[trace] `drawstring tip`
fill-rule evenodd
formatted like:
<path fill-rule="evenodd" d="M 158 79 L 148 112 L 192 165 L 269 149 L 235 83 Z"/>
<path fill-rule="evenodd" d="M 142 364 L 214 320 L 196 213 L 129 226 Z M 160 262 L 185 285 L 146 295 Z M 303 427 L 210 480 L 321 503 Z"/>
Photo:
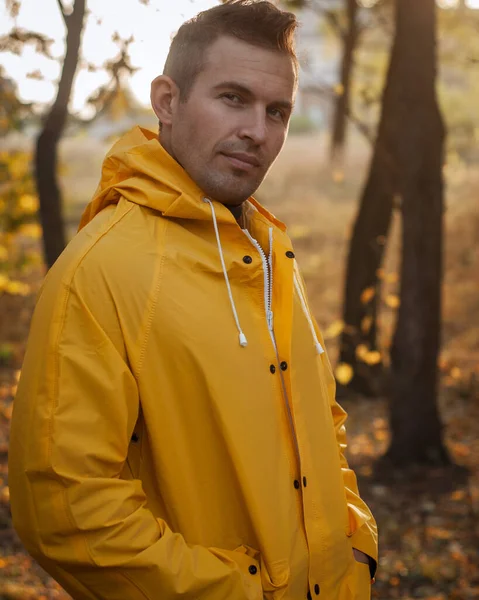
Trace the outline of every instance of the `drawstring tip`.
<path fill-rule="evenodd" d="M 317 354 L 321 354 L 324 353 L 324 350 L 322 346 L 318 341 L 315 345 L 316 347 Z"/>
<path fill-rule="evenodd" d="M 246 337 L 244 334 L 244 333 L 241 332 L 239 335 L 239 340 L 241 348 L 242 347 L 246 347 L 248 344 Z"/>

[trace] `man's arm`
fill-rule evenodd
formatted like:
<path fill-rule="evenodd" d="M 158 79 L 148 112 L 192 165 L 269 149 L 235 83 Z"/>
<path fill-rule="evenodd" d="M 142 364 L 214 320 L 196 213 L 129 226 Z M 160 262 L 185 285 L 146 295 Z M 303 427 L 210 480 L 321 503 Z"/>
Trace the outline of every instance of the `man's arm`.
<path fill-rule="evenodd" d="M 139 409 L 137 383 L 128 366 L 123 350 L 113 343 L 73 280 L 70 286 L 46 284 L 35 312 L 12 420 L 10 455 L 10 489 L 14 524 L 25 546 L 38 562 L 78 600 L 132 600 L 185 598 L 195 600 L 261 600 L 260 565 L 246 553 L 189 545 L 161 519 L 156 519 L 146 506 L 146 498 L 140 481 L 120 479 Z M 102 305 L 102 310 L 116 315 L 114 305 Z M 249 574 L 249 565 L 256 565 L 257 574 Z"/>

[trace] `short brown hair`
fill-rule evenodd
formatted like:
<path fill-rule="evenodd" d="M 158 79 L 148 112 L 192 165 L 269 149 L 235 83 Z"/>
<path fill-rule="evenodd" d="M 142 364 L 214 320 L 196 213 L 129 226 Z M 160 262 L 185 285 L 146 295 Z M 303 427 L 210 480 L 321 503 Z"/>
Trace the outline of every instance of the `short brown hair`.
<path fill-rule="evenodd" d="M 298 63 L 295 51 L 294 35 L 298 24 L 296 17 L 293 13 L 281 10 L 266 0 L 231 0 L 202 12 L 182 25 L 173 39 L 165 65 L 163 74 L 172 78 L 179 88 L 181 101 L 186 101 L 197 76 L 205 66 L 204 52 L 221 36 L 230 36 L 253 45 L 283 53 L 291 57 L 297 78 Z"/>

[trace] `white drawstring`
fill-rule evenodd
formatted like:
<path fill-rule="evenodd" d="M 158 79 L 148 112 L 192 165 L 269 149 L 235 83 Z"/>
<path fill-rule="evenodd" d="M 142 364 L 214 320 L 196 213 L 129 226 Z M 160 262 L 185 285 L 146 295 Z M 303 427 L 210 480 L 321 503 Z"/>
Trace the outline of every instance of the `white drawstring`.
<path fill-rule="evenodd" d="M 239 342 L 241 347 L 246 347 L 248 344 L 247 339 L 241 328 L 233 296 L 225 263 L 217 222 L 214 205 L 210 199 L 206 197 L 202 200 L 210 205 L 219 254 L 225 281 L 235 322 L 239 333 Z M 316 351 L 319 355 L 325 352 L 318 339 L 312 318 L 309 310 L 301 287 L 298 280 L 296 273 L 294 273 L 294 283 L 296 291 L 300 300 L 303 312 L 308 322 L 313 339 Z M 273 229 L 271 228 L 269 232 L 269 236 L 270 250 L 268 259 L 270 274 L 270 283 L 272 288 L 273 265 L 272 264 L 272 243 Z"/>
<path fill-rule="evenodd" d="M 204 197 L 203 201 L 209 204 L 211 208 L 214 228 L 216 236 L 217 244 L 221 262 L 228 293 L 233 314 L 239 334 L 239 342 L 241 347 L 246 347 L 248 344 L 247 339 L 241 328 L 234 301 L 225 264 L 224 259 L 223 252 L 218 229 L 214 206 L 210 199 Z"/>
<path fill-rule="evenodd" d="M 303 312 L 309 324 L 317 354 L 321 354 L 324 353 L 324 350 L 318 339 L 312 318 L 302 291 L 301 287 L 300 287 L 296 273 L 294 273 L 294 284 L 302 306 Z"/>

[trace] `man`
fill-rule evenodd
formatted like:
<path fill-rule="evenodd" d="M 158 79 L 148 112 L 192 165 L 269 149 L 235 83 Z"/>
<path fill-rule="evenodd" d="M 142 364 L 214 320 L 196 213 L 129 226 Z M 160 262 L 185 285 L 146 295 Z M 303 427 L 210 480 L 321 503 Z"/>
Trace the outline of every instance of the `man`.
<path fill-rule="evenodd" d="M 29 552 L 74 598 L 114 600 L 162 599 L 217 600 L 305 599 L 364 600 L 370 597 L 370 582 L 377 562 L 377 534 L 374 519 L 358 493 L 355 477 L 345 461 L 345 413 L 334 399 L 334 381 L 319 330 L 311 314 L 285 226 L 251 198 L 284 144 L 297 85 L 297 67 L 293 42 L 296 18 L 264 1 L 239 0 L 206 11 L 182 26 L 173 42 L 163 75 L 152 83 L 152 106 L 161 124 L 160 137 L 136 127 L 115 145 L 104 162 L 101 183 L 81 222 L 81 229 L 46 277 L 36 308 L 13 416 L 10 461 L 10 486 L 14 523 Z"/>

